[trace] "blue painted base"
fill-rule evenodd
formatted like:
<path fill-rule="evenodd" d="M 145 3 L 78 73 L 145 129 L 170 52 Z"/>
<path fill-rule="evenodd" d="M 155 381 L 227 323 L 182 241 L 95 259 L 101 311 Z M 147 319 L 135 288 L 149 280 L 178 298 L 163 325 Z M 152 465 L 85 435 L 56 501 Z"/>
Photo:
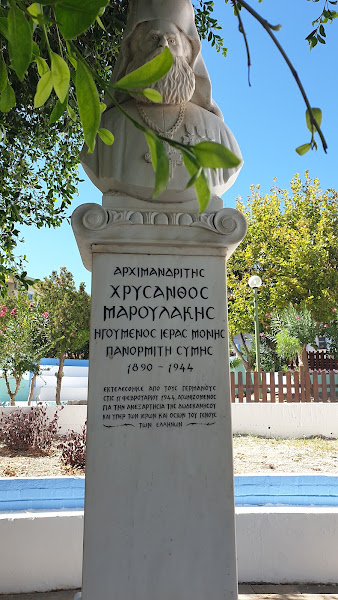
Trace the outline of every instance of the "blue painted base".
<path fill-rule="evenodd" d="M 236 475 L 235 480 L 235 500 L 236 506 L 269 506 L 273 505 L 282 506 L 338 506 L 338 477 L 327 475 L 256 475 Z M 46 478 L 0 478 L 0 511 L 78 509 L 84 509 L 84 495 L 85 477 L 68 477 Z"/>

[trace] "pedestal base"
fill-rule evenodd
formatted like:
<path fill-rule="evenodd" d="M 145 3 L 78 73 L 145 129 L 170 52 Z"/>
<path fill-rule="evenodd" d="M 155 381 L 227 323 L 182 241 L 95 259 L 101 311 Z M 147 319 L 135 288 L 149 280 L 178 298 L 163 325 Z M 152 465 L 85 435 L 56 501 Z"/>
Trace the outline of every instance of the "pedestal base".
<path fill-rule="evenodd" d="M 91 209 L 81 213 L 82 226 L 75 225 L 79 245 L 90 258 L 93 273 L 88 408 L 83 574 L 81 600 L 221 600 L 237 600 L 237 594 L 231 426 L 225 260 L 229 246 L 234 247 L 239 243 L 239 229 L 245 230 L 242 217 L 235 211 L 206 216 L 205 222 L 188 216 L 170 223 L 151 217 L 151 226 L 143 223 L 131 224 L 128 214 L 109 229 L 105 225 L 81 239 L 81 227 L 93 225 L 95 210 Z"/>

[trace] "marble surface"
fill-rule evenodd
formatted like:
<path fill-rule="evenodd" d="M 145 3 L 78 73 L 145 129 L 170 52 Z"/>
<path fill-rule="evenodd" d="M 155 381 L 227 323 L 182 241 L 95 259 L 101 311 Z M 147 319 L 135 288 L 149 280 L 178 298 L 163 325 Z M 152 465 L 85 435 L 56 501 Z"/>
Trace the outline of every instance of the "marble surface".
<path fill-rule="evenodd" d="M 134 598 L 138 600 L 203 600 L 211 594 L 213 600 L 237 600 L 231 430 L 225 285 L 225 260 L 223 256 L 145 255 L 95 253 L 93 259 L 93 283 L 88 412 L 87 455 L 83 580 L 82 600 L 98 600 Z"/>
<path fill-rule="evenodd" d="M 121 103 L 124 112 L 117 108 L 108 93 L 105 100 L 106 110 L 102 113 L 100 126 L 112 132 L 115 137 L 114 143 L 108 147 L 98 138 L 93 154 L 88 154 L 85 146 L 80 156 L 83 167 L 94 185 L 104 193 L 119 192 L 135 198 L 137 207 L 139 199 L 154 203 L 163 202 L 176 205 L 192 201 L 198 210 L 198 205 L 194 186 L 187 187 L 190 177 L 187 172 L 179 149 L 170 145 L 170 140 L 191 146 L 203 142 L 217 142 L 232 151 L 242 162 L 235 168 L 205 169 L 212 195 L 221 196 L 231 187 L 238 175 L 243 163 L 239 147 L 233 134 L 224 122 L 222 114 L 212 98 L 210 79 L 201 54 L 201 44 L 194 20 L 194 11 L 190 0 L 173 0 L 166 2 L 159 0 L 132 0 L 129 4 L 129 12 L 119 55 L 112 76 L 114 84 L 130 72 L 142 66 L 168 48 L 173 56 L 173 64 L 169 72 L 161 79 L 150 86 L 159 92 L 162 98 L 161 103 L 153 103 L 140 94 L 112 91 L 113 98 Z M 149 149 L 143 132 L 135 126 L 134 122 L 162 136 L 169 160 L 169 180 L 166 188 L 159 197 L 153 200 L 155 178 Z"/>

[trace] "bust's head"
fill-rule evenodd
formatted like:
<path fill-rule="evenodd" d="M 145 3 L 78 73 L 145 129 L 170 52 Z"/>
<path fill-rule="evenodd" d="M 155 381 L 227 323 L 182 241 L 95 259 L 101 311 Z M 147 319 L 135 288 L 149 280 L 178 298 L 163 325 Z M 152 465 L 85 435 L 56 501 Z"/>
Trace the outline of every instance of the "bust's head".
<path fill-rule="evenodd" d="M 172 22 L 160 18 L 138 24 L 134 31 L 132 36 L 129 41 L 129 51 L 134 56 L 138 54 L 143 63 L 148 61 L 164 49 L 164 47 L 168 47 L 174 57 L 184 57 L 191 67 L 192 55 L 192 47 L 190 42 L 186 35 Z"/>
<path fill-rule="evenodd" d="M 188 89 L 183 98 L 174 98 L 169 95 L 164 103 L 175 104 L 191 99 L 191 102 L 215 114 L 222 119 L 222 113 L 212 99 L 210 79 L 201 54 L 201 43 L 194 20 L 194 11 L 190 0 L 129 0 L 128 16 L 120 51 L 111 79 L 113 84 L 129 72 L 153 58 L 167 44 L 174 57 L 174 62 L 181 63 L 178 73 L 173 68 L 169 74 L 170 86 L 175 85 L 177 75 L 187 82 Z M 121 103 L 130 100 L 130 96 L 125 93 L 112 90 L 112 94 L 117 101 Z M 108 96 L 104 99 L 109 109 L 113 105 Z M 159 86 L 154 85 L 163 94 Z"/>
<path fill-rule="evenodd" d="M 162 94 L 162 104 L 179 104 L 191 100 L 195 87 L 195 76 L 191 64 L 193 52 L 190 42 L 186 35 L 173 23 L 169 21 L 161 19 L 158 19 L 147 22 L 142 22 L 135 29 L 128 42 L 128 46 L 126 50 L 130 59 L 126 69 L 127 73 L 136 69 L 155 57 L 163 51 L 165 47 L 169 48 L 173 56 L 173 65 L 169 73 L 160 80 L 151 86 Z M 138 101 L 147 103 L 150 101 L 142 96 L 137 96 Z"/>

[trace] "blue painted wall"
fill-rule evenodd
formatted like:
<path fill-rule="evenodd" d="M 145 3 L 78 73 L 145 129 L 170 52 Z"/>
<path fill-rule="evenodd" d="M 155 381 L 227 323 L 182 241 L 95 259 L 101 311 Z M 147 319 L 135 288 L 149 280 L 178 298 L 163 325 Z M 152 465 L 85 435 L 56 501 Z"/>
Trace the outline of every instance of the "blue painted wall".
<path fill-rule="evenodd" d="M 237 475 L 235 479 L 235 501 L 237 506 L 289 505 L 296 506 L 338 506 L 338 477 L 334 476 L 310 475 L 303 476 L 293 475 L 245 475 L 241 476 Z M 0 511 L 42 509 L 58 510 L 63 509 L 82 509 L 84 505 L 84 477 L 62 477 L 58 478 L 0 478 Z"/>

